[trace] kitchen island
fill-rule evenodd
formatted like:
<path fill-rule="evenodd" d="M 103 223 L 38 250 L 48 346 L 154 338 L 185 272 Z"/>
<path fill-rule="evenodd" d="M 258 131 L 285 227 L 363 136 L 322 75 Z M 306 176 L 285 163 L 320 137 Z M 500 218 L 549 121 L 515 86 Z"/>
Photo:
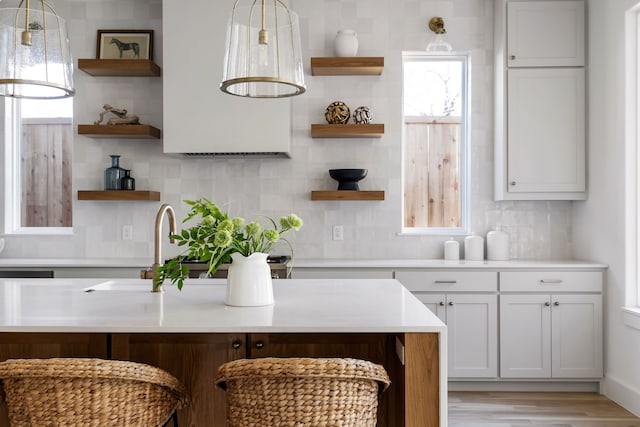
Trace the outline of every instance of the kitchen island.
<path fill-rule="evenodd" d="M 382 398 L 379 413 L 380 426 L 436 427 L 446 425 L 446 326 L 398 282 L 391 279 L 322 279 L 274 280 L 275 305 L 263 307 L 230 307 L 224 305 L 225 280 L 190 280 L 180 293 L 175 287 L 166 285 L 164 294 L 152 294 L 150 281 L 119 279 L 2 279 L 0 283 L 0 360 L 21 357 L 99 357 L 142 362 L 161 367 L 181 379 L 193 395 L 193 405 L 180 413 L 181 425 L 206 426 L 225 426 L 225 395 L 214 387 L 213 380 L 218 366 L 226 361 L 245 357 L 292 356 L 328 357 L 355 357 L 383 364 L 391 377 L 392 385 Z M 0 426 L 7 425 L 5 410 L 0 407 Z"/>

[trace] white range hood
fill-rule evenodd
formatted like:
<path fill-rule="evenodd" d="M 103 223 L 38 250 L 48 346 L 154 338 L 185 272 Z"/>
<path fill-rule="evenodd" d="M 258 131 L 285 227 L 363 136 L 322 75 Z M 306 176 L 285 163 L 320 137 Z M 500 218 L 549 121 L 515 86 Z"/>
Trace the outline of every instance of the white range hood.
<path fill-rule="evenodd" d="M 201 0 L 163 0 L 163 137 L 164 153 L 194 157 L 290 157 L 291 137 L 291 100 L 287 98 L 277 99 L 253 99 L 237 97 L 222 93 L 219 88 L 222 76 L 227 20 L 232 4 Z"/>

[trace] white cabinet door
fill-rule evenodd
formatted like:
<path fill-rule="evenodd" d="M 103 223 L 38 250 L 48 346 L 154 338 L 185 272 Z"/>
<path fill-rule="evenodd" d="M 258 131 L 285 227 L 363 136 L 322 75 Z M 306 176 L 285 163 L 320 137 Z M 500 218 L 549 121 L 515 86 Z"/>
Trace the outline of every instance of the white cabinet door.
<path fill-rule="evenodd" d="M 602 295 L 552 295 L 552 345 L 552 378 L 600 378 L 603 373 L 602 344 L 603 325 L 602 312 Z"/>
<path fill-rule="evenodd" d="M 507 66 L 512 67 L 542 67 L 565 66 L 584 66 L 585 62 L 584 46 L 585 38 L 585 13 L 584 0 L 575 1 L 520 1 L 507 3 Z"/>
<path fill-rule="evenodd" d="M 431 311 L 444 323 L 447 324 L 446 315 L 446 295 L 444 294 L 418 293 L 414 295 Z"/>
<path fill-rule="evenodd" d="M 446 320 L 448 335 L 448 370 L 450 378 L 497 378 L 497 295 L 475 294 L 447 294 L 446 309 Z"/>
<path fill-rule="evenodd" d="M 507 192 L 512 193 L 585 192 L 585 76 L 583 68 L 559 69 L 508 69 L 508 81 L 507 114 L 508 118 L 507 143 Z"/>
<path fill-rule="evenodd" d="M 602 295 L 542 294 L 500 295 L 500 377 L 505 378 L 601 378 L 603 373 L 602 342 Z"/>
<path fill-rule="evenodd" d="M 448 353 L 448 372 L 449 378 L 497 378 L 497 295 L 481 294 L 460 294 L 416 293 L 415 296 L 447 325 Z"/>
<path fill-rule="evenodd" d="M 500 377 L 505 378 L 549 378 L 551 374 L 551 311 L 549 295 L 500 295 Z"/>

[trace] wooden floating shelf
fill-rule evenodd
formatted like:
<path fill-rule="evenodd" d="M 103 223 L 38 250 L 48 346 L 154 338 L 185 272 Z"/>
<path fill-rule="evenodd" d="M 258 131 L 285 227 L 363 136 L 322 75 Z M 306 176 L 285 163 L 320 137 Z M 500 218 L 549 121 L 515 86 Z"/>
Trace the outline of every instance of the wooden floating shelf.
<path fill-rule="evenodd" d="M 159 139 L 161 136 L 161 131 L 153 126 L 147 125 L 88 125 L 78 124 L 78 134 L 96 137 L 109 138 L 134 138 Z"/>
<path fill-rule="evenodd" d="M 384 67 L 384 57 L 311 57 L 311 72 L 313 76 L 368 75 L 381 75 Z"/>
<path fill-rule="evenodd" d="M 384 133 L 384 124 L 311 124 L 311 134 L 312 138 L 380 138 Z"/>
<path fill-rule="evenodd" d="M 160 67 L 151 60 L 113 59 L 78 59 L 78 68 L 93 76 L 139 77 L 149 76 L 153 77 L 160 76 L 161 72 Z"/>
<path fill-rule="evenodd" d="M 120 201 L 160 201 L 160 193 L 156 191 L 109 190 L 95 191 L 88 191 L 78 190 L 78 200 L 87 200 Z"/>
<path fill-rule="evenodd" d="M 320 201 L 337 201 L 341 200 L 364 201 L 380 201 L 384 200 L 384 191 L 360 191 L 343 190 L 339 191 L 311 191 L 311 200 Z"/>

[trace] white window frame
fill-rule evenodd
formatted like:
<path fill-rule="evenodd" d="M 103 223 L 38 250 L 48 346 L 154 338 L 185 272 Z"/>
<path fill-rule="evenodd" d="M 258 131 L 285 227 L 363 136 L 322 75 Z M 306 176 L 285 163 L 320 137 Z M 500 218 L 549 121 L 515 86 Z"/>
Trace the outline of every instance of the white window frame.
<path fill-rule="evenodd" d="M 5 98 L 4 107 L 4 177 L 4 202 L 3 234 L 8 235 L 73 235 L 73 227 L 22 227 L 21 222 L 21 179 L 20 160 L 21 156 L 20 149 L 21 130 L 20 113 L 20 104 L 15 98 Z"/>
<path fill-rule="evenodd" d="M 465 95 L 461 97 L 460 134 L 460 208 L 460 227 L 405 227 L 404 222 L 405 215 L 404 208 L 404 190 L 405 186 L 404 179 L 404 155 L 406 138 L 403 123 L 402 130 L 402 188 L 401 231 L 398 235 L 414 236 L 431 235 L 454 236 L 468 234 L 470 229 L 470 218 L 471 214 L 470 205 L 470 140 L 471 118 L 470 112 L 471 98 L 471 55 L 467 53 L 438 53 L 412 52 L 403 52 L 402 57 L 403 68 L 406 60 L 425 60 L 460 61 L 462 65 L 462 91 Z M 402 119 L 404 123 L 405 116 L 403 107 Z"/>
<path fill-rule="evenodd" d="M 626 175 L 625 198 L 627 202 L 625 212 L 626 239 L 625 244 L 626 261 L 625 304 L 622 308 L 625 324 L 640 331 L 640 283 L 638 279 L 640 275 L 640 236 L 638 224 L 640 212 L 640 175 L 639 171 L 640 163 L 640 151 L 637 146 L 640 141 L 640 121 L 637 116 L 640 112 L 640 55 L 638 51 L 640 47 L 640 4 L 627 11 L 625 15 L 626 49 L 625 56 L 626 60 L 625 79 L 626 88 L 625 111 L 625 127 Z"/>

